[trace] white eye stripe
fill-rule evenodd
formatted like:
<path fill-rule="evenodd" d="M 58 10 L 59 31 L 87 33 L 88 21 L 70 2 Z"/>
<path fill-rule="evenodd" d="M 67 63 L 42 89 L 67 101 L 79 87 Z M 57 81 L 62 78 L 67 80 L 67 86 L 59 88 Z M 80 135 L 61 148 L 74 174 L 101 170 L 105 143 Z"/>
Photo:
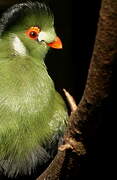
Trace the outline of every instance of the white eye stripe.
<path fill-rule="evenodd" d="M 13 40 L 12 46 L 13 44 L 13 49 L 20 55 L 25 56 L 26 54 L 26 49 L 24 45 L 20 39 L 16 36 L 15 36 Z"/>

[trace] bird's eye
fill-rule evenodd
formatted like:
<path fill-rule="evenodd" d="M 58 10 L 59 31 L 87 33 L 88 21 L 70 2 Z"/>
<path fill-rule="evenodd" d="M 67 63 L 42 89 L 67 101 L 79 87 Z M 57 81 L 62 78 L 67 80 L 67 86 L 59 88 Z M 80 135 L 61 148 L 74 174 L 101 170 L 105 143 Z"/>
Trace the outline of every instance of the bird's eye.
<path fill-rule="evenodd" d="M 26 32 L 26 34 L 30 39 L 37 40 L 38 39 L 39 31 L 40 33 L 40 28 L 38 27 L 30 27 Z"/>
<path fill-rule="evenodd" d="M 34 31 L 32 31 L 29 33 L 29 37 L 32 39 L 37 39 L 38 35 L 38 33 Z"/>

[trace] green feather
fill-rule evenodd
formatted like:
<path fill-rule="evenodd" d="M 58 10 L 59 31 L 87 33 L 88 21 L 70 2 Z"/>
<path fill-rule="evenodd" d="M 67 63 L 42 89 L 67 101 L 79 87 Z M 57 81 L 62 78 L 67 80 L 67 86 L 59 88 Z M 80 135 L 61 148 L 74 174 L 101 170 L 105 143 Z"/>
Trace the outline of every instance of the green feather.
<path fill-rule="evenodd" d="M 53 136 L 58 133 L 58 134 L 63 133 L 65 127 L 65 123 L 68 117 L 67 110 L 64 102 L 60 95 L 56 92 L 53 81 L 48 74 L 44 61 L 44 58 L 49 48 L 43 42 L 39 43 L 33 40 L 26 36 L 25 32 L 27 28 L 26 27 L 37 25 L 45 32 L 48 34 L 47 42 L 51 42 L 55 38 L 56 34 L 54 30 L 53 23 L 53 18 L 47 14 L 42 13 L 42 14 L 36 12 L 36 14 L 32 14 L 33 11 L 29 9 L 25 12 L 25 16 L 15 23 L 16 24 L 11 26 L 2 34 L 0 41 L 0 109 L 0 172 L 4 168 L 4 173 L 12 177 L 18 174 L 30 174 L 39 162 L 41 164 L 49 159 L 49 155 L 47 151 L 43 147 L 43 145 L 46 141 L 54 143 Z M 22 55 L 16 52 L 13 47 L 13 42 L 15 37 L 18 37 L 26 50 L 26 54 Z M 26 14 L 27 12 L 29 12 L 27 17 Z"/>

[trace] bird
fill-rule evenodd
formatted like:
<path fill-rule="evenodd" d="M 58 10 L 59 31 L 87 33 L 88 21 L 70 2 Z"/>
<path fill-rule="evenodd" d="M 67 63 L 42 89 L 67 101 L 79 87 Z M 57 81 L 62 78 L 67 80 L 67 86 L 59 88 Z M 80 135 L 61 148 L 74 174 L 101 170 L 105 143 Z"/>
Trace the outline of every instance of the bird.
<path fill-rule="evenodd" d="M 9 179 L 23 179 L 23 177 L 34 175 L 33 180 L 35 176 L 35 173 L 40 174 L 43 169 L 51 162 L 57 151 L 58 147 L 62 142 L 64 132 L 66 128 L 68 116 L 68 112 L 66 104 L 63 99 L 63 97 L 57 92 L 53 81 L 49 75 L 45 62 L 46 53 L 52 48 L 57 49 L 62 49 L 62 40 L 57 36 L 54 25 L 54 15 L 51 9 L 45 2 L 37 1 L 28 1 L 26 2 L 18 3 L 8 8 L 2 15 L 0 21 L 0 173 L 1 177 L 6 177 Z"/>

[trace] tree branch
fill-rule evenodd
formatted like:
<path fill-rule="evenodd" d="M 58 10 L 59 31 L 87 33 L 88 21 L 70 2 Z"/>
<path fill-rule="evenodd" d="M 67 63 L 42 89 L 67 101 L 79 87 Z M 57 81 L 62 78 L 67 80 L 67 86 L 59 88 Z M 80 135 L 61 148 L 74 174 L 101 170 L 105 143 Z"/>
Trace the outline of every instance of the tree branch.
<path fill-rule="evenodd" d="M 74 172 L 80 173 L 80 160 L 86 156 L 87 148 L 86 143 L 86 139 L 90 137 L 90 133 L 93 133 L 93 121 L 95 114 L 95 112 L 99 113 L 99 107 L 102 106 L 106 98 L 108 98 L 110 90 L 112 73 L 112 65 L 116 57 L 117 53 L 117 0 L 102 0 L 102 2 L 98 27 L 94 49 L 92 56 L 91 63 L 89 69 L 87 81 L 83 96 L 80 102 L 76 111 L 71 114 L 67 131 L 64 137 L 65 142 L 64 151 L 60 152 L 59 150 L 55 158 L 48 168 L 45 171 L 37 180 L 45 180 L 49 179 L 51 180 L 66 179 L 70 179 L 70 175 L 72 177 Z M 71 150 L 65 150 L 68 143 Z"/>

